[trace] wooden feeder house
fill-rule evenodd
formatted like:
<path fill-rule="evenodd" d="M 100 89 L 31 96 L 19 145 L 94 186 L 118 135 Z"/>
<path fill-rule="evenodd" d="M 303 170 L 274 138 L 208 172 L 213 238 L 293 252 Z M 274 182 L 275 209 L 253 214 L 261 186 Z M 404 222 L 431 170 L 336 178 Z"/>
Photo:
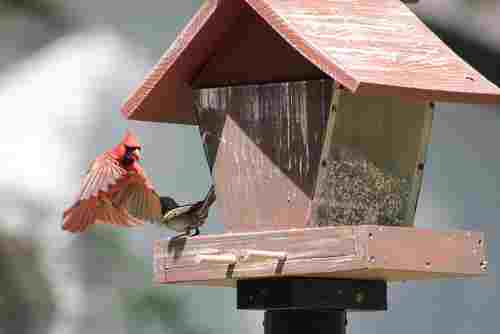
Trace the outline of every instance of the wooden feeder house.
<path fill-rule="evenodd" d="M 477 276 L 486 272 L 485 244 L 483 233 L 465 231 L 439 232 L 414 228 L 414 220 L 430 138 L 434 102 L 500 103 L 500 90 L 459 57 L 437 38 L 400 0 L 207 0 L 140 86 L 123 106 L 122 114 L 134 120 L 198 125 L 216 189 L 218 216 L 224 227 L 224 234 L 156 241 L 154 258 L 155 281 L 161 283 L 200 284 L 210 286 L 237 286 L 239 309 L 266 309 L 266 332 L 304 318 L 321 324 L 321 311 L 335 309 L 328 319 L 337 319 L 338 331 L 342 331 L 344 310 L 378 310 L 386 308 L 386 281 Z"/>

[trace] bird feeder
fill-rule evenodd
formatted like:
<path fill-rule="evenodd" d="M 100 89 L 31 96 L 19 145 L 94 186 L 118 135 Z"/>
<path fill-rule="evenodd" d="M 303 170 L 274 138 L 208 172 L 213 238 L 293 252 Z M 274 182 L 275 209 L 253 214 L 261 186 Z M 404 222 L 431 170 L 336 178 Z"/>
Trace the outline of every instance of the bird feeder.
<path fill-rule="evenodd" d="M 296 309 L 385 309 L 385 282 L 390 281 L 476 276 L 486 272 L 485 243 L 483 233 L 464 231 L 442 232 L 415 228 L 414 221 L 430 137 L 434 103 L 443 101 L 459 103 L 500 103 L 500 90 L 449 49 L 400 0 L 317 0 L 313 1 L 253 0 L 207 0 L 125 105 L 121 111 L 128 119 L 198 125 L 217 192 L 218 217 L 224 226 L 224 234 L 156 241 L 154 258 L 155 282 L 238 287 L 238 307 L 249 309 L 283 310 Z M 284 301 L 276 290 L 298 297 Z M 275 325 L 287 317 L 287 313 L 272 318 Z M 325 290 L 343 295 L 325 299 Z M 314 321 L 321 322 L 321 317 L 314 313 Z"/>

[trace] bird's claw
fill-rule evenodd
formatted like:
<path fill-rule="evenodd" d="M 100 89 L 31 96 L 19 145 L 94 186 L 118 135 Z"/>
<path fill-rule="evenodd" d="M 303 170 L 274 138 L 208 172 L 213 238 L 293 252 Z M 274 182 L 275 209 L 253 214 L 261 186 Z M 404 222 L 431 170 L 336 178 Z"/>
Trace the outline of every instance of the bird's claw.
<path fill-rule="evenodd" d="M 170 240 L 171 241 L 177 240 L 183 238 L 188 237 L 190 236 L 188 232 L 185 232 L 181 233 L 172 237 Z"/>
<path fill-rule="evenodd" d="M 179 234 L 171 238 L 171 240 L 175 240 L 186 237 L 191 237 L 198 236 L 200 233 L 200 231 L 198 227 L 190 229 L 189 229 L 185 232 Z"/>

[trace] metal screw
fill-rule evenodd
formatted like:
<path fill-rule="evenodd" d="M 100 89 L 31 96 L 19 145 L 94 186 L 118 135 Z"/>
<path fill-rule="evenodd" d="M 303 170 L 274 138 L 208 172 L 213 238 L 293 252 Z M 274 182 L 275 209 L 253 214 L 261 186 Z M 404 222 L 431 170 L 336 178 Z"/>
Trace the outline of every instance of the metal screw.
<path fill-rule="evenodd" d="M 363 302 L 365 298 L 364 294 L 361 292 L 357 292 L 355 295 L 355 302 L 358 304 L 364 303 Z"/>
<path fill-rule="evenodd" d="M 258 295 L 261 299 L 264 298 L 268 297 L 269 293 L 269 290 L 267 288 L 263 288 L 259 290 Z"/>
<path fill-rule="evenodd" d="M 368 237 L 371 241 L 373 238 L 373 233 L 370 232 L 368 235 Z"/>
<path fill-rule="evenodd" d="M 487 269 L 488 261 L 484 260 L 480 262 L 480 266 L 481 270 L 486 271 Z"/>
<path fill-rule="evenodd" d="M 425 265 L 428 269 L 431 265 L 431 261 L 426 261 L 425 264 Z"/>
<path fill-rule="evenodd" d="M 370 256 L 369 261 L 371 263 L 375 263 L 376 260 L 374 256 Z"/>

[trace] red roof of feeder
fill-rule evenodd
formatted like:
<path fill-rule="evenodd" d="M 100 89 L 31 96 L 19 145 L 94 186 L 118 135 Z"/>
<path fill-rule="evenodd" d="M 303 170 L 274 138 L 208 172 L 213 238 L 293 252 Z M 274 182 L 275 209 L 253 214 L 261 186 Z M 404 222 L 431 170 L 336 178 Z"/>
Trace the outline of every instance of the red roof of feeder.
<path fill-rule="evenodd" d="M 144 81 L 123 106 L 122 113 L 130 119 L 193 124 L 192 103 L 192 87 L 211 87 L 227 85 L 314 79 L 330 77 L 356 94 L 398 95 L 422 100 L 473 103 L 500 103 L 500 89 L 490 82 L 447 47 L 399 0 L 207 0 Z"/>

